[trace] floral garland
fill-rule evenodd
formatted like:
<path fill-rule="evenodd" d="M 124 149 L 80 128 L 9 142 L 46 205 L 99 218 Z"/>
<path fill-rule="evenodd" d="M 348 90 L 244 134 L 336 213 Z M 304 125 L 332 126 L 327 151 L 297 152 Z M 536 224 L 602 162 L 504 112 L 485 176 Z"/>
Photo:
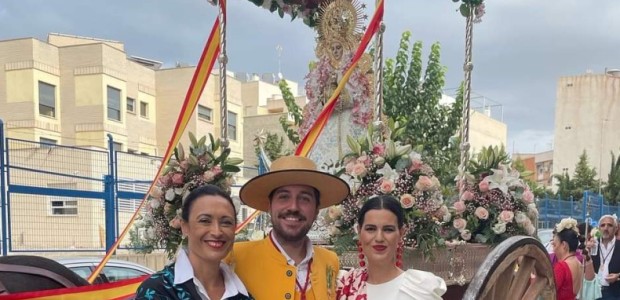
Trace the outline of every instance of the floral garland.
<path fill-rule="evenodd" d="M 322 97 L 330 97 L 332 90 L 325 89 L 333 84 L 334 74 L 343 74 L 349 64 L 352 54 L 344 55 L 340 64 L 341 68 L 335 70 L 331 65 L 327 56 L 322 56 L 306 77 L 305 91 L 308 101 L 303 110 L 303 123 L 299 126 L 298 131 L 299 136 L 305 136 L 323 109 L 324 103 Z M 355 69 L 346 85 L 342 94 L 345 94 L 352 98 L 353 109 L 352 107 L 353 123 L 364 127 L 368 126 L 373 114 L 371 103 L 371 85 L 367 76 L 358 69 Z M 344 108 L 341 100 L 336 108 Z M 340 80 L 340 75 L 336 80 Z M 326 91 L 330 95 L 325 95 Z"/>
<path fill-rule="evenodd" d="M 339 206 L 330 208 L 324 217 L 330 226 L 330 233 L 333 243 L 342 250 L 352 247 L 351 242 L 357 226 L 356 219 L 361 206 L 370 198 L 376 195 L 392 195 L 398 199 L 405 211 L 407 230 L 405 241 L 406 246 L 417 246 L 426 255 L 432 255 L 433 249 L 443 245 L 443 240 L 439 234 L 442 223 L 450 221 L 451 216 L 447 207 L 444 203 L 439 181 L 434 175 L 433 169 L 421 160 L 421 155 L 412 149 L 412 145 L 405 145 L 390 140 L 380 141 L 381 132 L 371 124 L 367 136 L 363 136 L 358 140 L 348 136 L 348 142 L 352 152 L 345 156 L 337 173 L 352 186 L 352 191 L 348 198 Z M 399 132 L 399 123 L 390 122 L 389 127 L 392 132 Z M 339 240 L 345 241 L 349 245 L 343 245 Z"/>
<path fill-rule="evenodd" d="M 174 256 L 182 242 L 181 225 L 181 213 L 183 201 L 192 190 L 206 184 L 213 184 L 230 193 L 230 189 L 233 183 L 233 174 L 240 171 L 238 166 L 243 160 L 229 157 L 230 149 L 220 149 L 220 139 L 214 140 L 213 136 L 209 134 L 211 144 L 206 146 L 206 135 L 198 141 L 192 133 L 188 134 L 191 142 L 187 156 L 181 144 L 175 149 L 175 159 L 169 161 L 158 181 L 148 197 L 146 211 L 134 224 L 131 244 L 135 247 L 139 247 L 140 252 L 149 253 L 158 248 L 164 248 L 170 259 Z"/>
<path fill-rule="evenodd" d="M 291 21 L 299 17 L 302 19 L 304 23 L 310 27 L 314 27 L 318 24 L 319 6 L 320 2 L 327 0 L 247 0 L 258 6 L 268 9 L 272 13 L 276 11 L 281 18 L 286 14 L 291 16 Z M 207 0 L 210 4 L 217 5 L 218 1 L 216 0 Z"/>
<path fill-rule="evenodd" d="M 482 21 L 482 18 L 486 12 L 485 9 L 485 5 L 484 0 L 451 0 L 454 2 L 462 2 L 459 8 L 459 10 L 462 16 L 467 17 L 468 17 L 470 12 L 469 7 L 472 6 L 474 7 L 474 23 L 478 23 Z"/>
<path fill-rule="evenodd" d="M 464 183 L 464 191 L 459 200 L 454 203 L 452 208 L 453 218 L 450 226 L 445 228 L 449 239 L 462 240 L 467 242 L 496 244 L 511 236 L 518 235 L 534 235 L 536 230 L 534 223 L 538 216 L 538 211 L 536 207 L 534 196 L 525 182 L 521 179 L 518 171 L 512 169 L 505 165 L 500 164 L 498 169 L 492 169 L 492 175 L 482 174 L 480 178 L 476 178 L 468 172 Z"/>

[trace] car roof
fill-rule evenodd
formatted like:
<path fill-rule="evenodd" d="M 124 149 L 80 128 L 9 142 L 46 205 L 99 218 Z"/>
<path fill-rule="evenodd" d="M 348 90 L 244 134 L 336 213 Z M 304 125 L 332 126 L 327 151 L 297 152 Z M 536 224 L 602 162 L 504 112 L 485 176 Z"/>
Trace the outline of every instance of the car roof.
<path fill-rule="evenodd" d="M 60 263 L 66 266 L 77 265 L 89 264 L 96 265 L 100 263 L 102 259 L 95 257 L 89 258 L 91 257 L 76 257 L 74 258 L 56 258 L 55 260 Z M 151 273 L 156 273 L 148 267 L 136 263 L 124 260 L 114 259 L 110 259 L 106 264 L 106 266 L 128 266 L 145 271 Z"/>

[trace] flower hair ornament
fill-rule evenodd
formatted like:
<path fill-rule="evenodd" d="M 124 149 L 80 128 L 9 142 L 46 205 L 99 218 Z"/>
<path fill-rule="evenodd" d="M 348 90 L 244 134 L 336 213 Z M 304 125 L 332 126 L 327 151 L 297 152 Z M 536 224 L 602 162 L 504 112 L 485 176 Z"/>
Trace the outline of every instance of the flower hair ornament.
<path fill-rule="evenodd" d="M 577 236 L 579 236 L 578 222 L 575 219 L 571 218 L 565 218 L 560 221 L 560 223 L 556 224 L 555 229 L 556 232 L 558 233 L 566 229 L 571 229 L 577 233 Z"/>

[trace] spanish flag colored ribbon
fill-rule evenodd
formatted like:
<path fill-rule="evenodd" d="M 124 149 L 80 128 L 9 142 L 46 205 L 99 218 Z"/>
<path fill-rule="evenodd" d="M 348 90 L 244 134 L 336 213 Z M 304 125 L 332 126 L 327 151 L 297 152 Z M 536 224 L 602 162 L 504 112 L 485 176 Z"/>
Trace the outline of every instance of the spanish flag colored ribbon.
<path fill-rule="evenodd" d="M 307 157 L 309 153 L 314 145 L 323 129 L 327 123 L 335 107 L 337 101 L 341 92 L 344 88 L 373 36 L 379 29 L 383 18 L 384 8 L 384 0 L 380 0 L 369 25 L 352 59 L 350 64 L 339 83 L 337 87 L 310 129 L 296 149 L 295 155 Z"/>
<path fill-rule="evenodd" d="M 136 291 L 139 286 L 150 275 L 145 275 L 140 277 L 111 283 L 107 283 L 78 287 L 57 289 L 11 294 L 4 296 L 0 296 L 1 300 L 20 300 L 24 299 L 37 300 L 98 300 L 104 299 L 115 300 L 133 299 Z"/>
<path fill-rule="evenodd" d="M 148 192 L 143 199 L 136 211 L 131 217 L 129 222 L 111 248 L 93 272 L 87 279 L 88 283 L 93 283 L 105 265 L 117 249 L 123 239 L 129 231 L 140 211 L 145 204 L 147 199 L 157 180 L 168 162 L 186 127 L 191 118 L 209 77 L 220 52 L 220 22 L 218 18 L 214 24 L 199 61 L 189 87 L 170 140 L 161 164 L 153 181 L 150 186 Z M 225 0 L 220 0 L 220 5 L 225 9 Z M 97 299 L 111 299 L 102 297 Z"/>

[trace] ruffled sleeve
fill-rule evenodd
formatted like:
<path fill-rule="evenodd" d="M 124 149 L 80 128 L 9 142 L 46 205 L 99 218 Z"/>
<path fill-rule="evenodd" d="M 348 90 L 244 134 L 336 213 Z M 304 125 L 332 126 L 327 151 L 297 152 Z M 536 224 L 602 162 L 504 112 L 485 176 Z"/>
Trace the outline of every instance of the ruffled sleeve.
<path fill-rule="evenodd" d="M 447 291 L 447 287 L 445 281 L 432 273 L 423 271 L 410 269 L 406 271 L 403 284 L 401 288 L 401 291 L 415 300 L 441 300 L 443 294 Z"/>

